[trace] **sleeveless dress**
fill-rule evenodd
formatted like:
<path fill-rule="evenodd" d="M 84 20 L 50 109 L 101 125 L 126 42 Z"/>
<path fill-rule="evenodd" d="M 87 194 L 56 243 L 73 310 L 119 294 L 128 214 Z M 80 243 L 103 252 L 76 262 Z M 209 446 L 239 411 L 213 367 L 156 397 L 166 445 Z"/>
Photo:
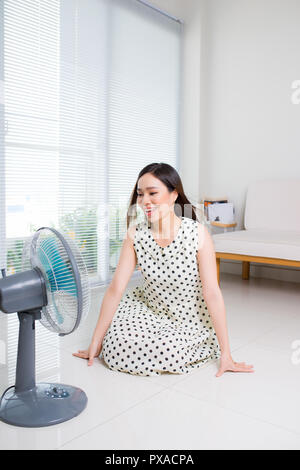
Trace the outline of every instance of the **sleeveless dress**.
<path fill-rule="evenodd" d="M 165 372 L 179 374 L 189 373 L 209 361 L 217 360 L 220 356 L 220 348 L 202 292 L 202 286 L 197 263 L 198 237 L 198 222 L 186 217 L 181 217 L 181 224 L 174 240 L 167 247 L 160 247 L 155 240 L 146 220 L 137 224 L 134 237 L 134 247 L 143 279 L 143 284 L 132 289 L 122 297 L 111 323 L 103 339 L 101 355 L 110 369 L 135 375 L 150 376 L 159 375 Z"/>

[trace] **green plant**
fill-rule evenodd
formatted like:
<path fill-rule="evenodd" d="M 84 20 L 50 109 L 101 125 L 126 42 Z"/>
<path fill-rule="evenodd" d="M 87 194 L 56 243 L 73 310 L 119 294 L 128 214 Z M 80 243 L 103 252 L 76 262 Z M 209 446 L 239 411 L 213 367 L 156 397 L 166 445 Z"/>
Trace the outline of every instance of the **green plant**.
<path fill-rule="evenodd" d="M 21 271 L 22 269 L 21 270 L 22 253 L 24 244 L 24 240 L 20 239 L 16 239 L 18 240 L 8 241 L 7 258 L 7 273 L 10 274 L 14 274 Z"/>
<path fill-rule="evenodd" d="M 97 218 L 97 208 L 95 207 L 90 208 L 84 207 L 80 207 L 64 215 L 59 218 L 59 228 L 73 238 L 80 250 L 84 259 L 89 272 L 97 272 Z"/>

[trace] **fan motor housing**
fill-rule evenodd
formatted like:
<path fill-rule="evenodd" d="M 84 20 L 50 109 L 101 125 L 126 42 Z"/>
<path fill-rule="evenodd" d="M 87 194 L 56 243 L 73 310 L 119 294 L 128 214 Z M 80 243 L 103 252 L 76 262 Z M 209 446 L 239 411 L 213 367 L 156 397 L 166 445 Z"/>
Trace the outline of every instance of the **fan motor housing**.
<path fill-rule="evenodd" d="M 0 280 L 0 310 L 6 313 L 11 313 L 41 308 L 47 304 L 47 296 L 45 282 L 41 272 L 38 267 L 33 269 L 9 276 L 7 276 Z"/>

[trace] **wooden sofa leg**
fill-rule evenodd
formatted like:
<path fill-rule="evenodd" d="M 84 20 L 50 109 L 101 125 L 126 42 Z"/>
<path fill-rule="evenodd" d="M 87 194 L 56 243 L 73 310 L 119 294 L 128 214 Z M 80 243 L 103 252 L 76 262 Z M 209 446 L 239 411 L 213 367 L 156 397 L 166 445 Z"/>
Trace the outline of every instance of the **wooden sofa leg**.
<path fill-rule="evenodd" d="M 249 279 L 250 267 L 250 262 L 246 261 L 242 261 L 242 279 L 247 280 Z"/>
<path fill-rule="evenodd" d="M 217 275 L 218 284 L 220 285 L 220 258 L 216 258 Z"/>

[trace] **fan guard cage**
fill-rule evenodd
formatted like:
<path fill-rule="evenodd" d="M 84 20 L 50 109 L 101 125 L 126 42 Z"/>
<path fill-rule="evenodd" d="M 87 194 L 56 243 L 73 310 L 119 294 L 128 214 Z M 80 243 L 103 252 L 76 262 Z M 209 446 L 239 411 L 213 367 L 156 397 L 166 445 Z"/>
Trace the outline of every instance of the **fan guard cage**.
<path fill-rule="evenodd" d="M 46 328 L 63 336 L 72 333 L 87 316 L 90 308 L 90 293 L 88 273 L 84 260 L 76 243 L 66 234 L 62 234 L 54 229 L 47 227 L 42 227 L 26 240 L 23 248 L 22 259 L 22 270 L 32 269 L 37 267 L 41 270 L 45 280 L 47 293 L 48 304 L 42 308 L 40 321 Z"/>

